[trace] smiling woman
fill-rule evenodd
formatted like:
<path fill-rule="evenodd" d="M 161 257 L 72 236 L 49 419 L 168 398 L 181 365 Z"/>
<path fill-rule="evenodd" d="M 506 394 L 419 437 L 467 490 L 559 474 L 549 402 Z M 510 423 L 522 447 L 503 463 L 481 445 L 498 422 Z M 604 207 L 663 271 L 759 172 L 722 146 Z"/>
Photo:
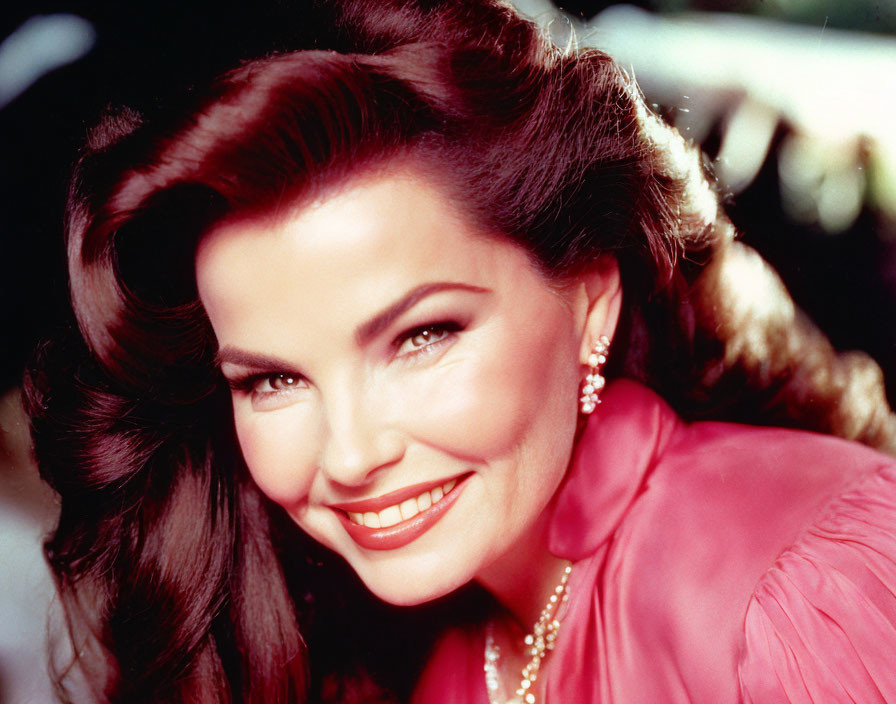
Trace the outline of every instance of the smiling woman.
<path fill-rule="evenodd" d="M 604 53 L 554 49 L 531 23 L 491 0 L 338 2 L 346 52 L 302 51 L 253 60 L 222 77 L 190 106 L 149 120 L 126 109 L 103 118 L 78 165 L 69 205 L 68 244 L 72 299 L 81 337 L 44 346 L 28 373 L 27 395 L 41 472 L 61 495 L 61 521 L 46 550 L 68 615 L 76 662 L 59 668 L 60 689 L 78 671 L 101 702 L 413 701 L 417 702 L 896 701 L 896 680 L 887 659 L 896 641 L 896 465 L 891 458 L 832 434 L 884 449 L 896 447 L 896 423 L 882 396 L 879 371 L 867 359 L 838 356 L 792 303 L 762 260 L 738 244 L 694 151 L 647 109 L 636 88 Z M 383 610 L 363 599 L 343 565 L 375 596 L 423 619 L 424 635 L 397 614 Z M 444 612 L 425 607 L 473 583 L 482 603 L 449 599 Z M 821 431 L 827 435 L 718 422 L 732 420 Z M 758 301 L 742 282 L 769 284 Z"/>
<path fill-rule="evenodd" d="M 318 202 L 277 218 L 222 224 L 203 238 L 196 259 L 198 291 L 220 346 L 221 371 L 231 384 L 236 432 L 249 470 L 257 485 L 312 537 L 344 557 L 373 592 L 391 603 L 416 604 L 453 591 L 488 568 L 501 571 L 502 557 L 528 533 L 556 489 L 566 469 L 576 425 L 575 390 L 594 330 L 611 331 L 619 310 L 619 272 L 609 266 L 562 288 L 549 286 L 524 249 L 466 223 L 446 195 L 410 164 L 397 164 L 352 178 Z M 526 551 L 538 550 L 538 541 L 525 541 Z M 512 351 L 512 382 L 508 377 L 508 351 Z"/>

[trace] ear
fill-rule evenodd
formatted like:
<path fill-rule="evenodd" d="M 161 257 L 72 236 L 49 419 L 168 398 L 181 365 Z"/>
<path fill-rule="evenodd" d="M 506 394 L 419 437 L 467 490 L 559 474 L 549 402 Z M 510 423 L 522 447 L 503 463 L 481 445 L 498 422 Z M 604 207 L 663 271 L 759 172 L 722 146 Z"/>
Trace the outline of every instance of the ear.
<path fill-rule="evenodd" d="M 585 272 L 577 277 L 577 293 L 580 309 L 583 313 L 581 324 L 581 341 L 579 355 L 579 363 L 585 364 L 598 339 L 604 335 L 612 342 L 620 313 L 622 301 L 622 290 L 618 262 L 612 255 L 603 255 Z"/>

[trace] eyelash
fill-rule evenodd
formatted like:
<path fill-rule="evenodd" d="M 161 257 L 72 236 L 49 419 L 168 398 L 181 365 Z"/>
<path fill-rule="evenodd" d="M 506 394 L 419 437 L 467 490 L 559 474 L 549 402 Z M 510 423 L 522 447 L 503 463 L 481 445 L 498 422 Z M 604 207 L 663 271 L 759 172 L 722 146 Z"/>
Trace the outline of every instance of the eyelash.
<path fill-rule="evenodd" d="M 448 320 L 419 326 L 399 335 L 393 344 L 397 354 L 403 345 L 419 335 L 435 332 L 444 333 L 443 337 L 427 344 L 422 345 L 399 355 L 403 358 L 411 358 L 433 353 L 442 347 L 443 343 L 447 343 L 455 334 L 463 330 L 463 325 L 455 321 Z"/>
<path fill-rule="evenodd" d="M 433 332 L 444 333 L 443 337 L 434 341 L 398 355 L 400 358 L 409 359 L 433 353 L 439 349 L 452 338 L 454 334 L 463 330 L 463 325 L 455 321 L 444 321 L 436 323 L 431 323 L 413 328 L 403 333 L 396 338 L 392 344 L 397 354 L 403 345 L 417 336 Z M 275 389 L 271 391 L 260 391 L 256 388 L 261 382 L 266 381 L 273 386 L 273 382 L 279 379 L 294 379 L 300 383 L 305 381 L 301 375 L 288 372 L 261 372 L 248 374 L 239 377 L 227 379 L 227 383 L 231 390 L 246 393 L 256 394 L 260 397 L 270 397 L 280 393 L 289 391 L 291 389 Z"/>
<path fill-rule="evenodd" d="M 271 382 L 277 379 L 294 379 L 298 382 L 302 382 L 305 380 L 298 374 L 294 374 L 286 372 L 276 373 L 260 372 L 262 373 L 254 373 L 234 378 L 228 378 L 227 383 L 231 390 L 247 393 L 252 392 L 260 393 L 262 395 L 272 395 L 287 389 L 276 389 L 273 391 L 257 392 L 255 388 L 261 382 L 267 380 Z"/>

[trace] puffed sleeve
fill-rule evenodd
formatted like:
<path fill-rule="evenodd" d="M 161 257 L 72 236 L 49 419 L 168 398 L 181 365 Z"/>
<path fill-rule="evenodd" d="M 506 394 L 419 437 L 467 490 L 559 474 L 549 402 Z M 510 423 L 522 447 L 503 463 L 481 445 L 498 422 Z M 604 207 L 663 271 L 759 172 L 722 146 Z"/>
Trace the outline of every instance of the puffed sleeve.
<path fill-rule="evenodd" d="M 825 704 L 842 702 L 869 703 L 896 702 L 896 466 L 889 465 L 863 478 L 823 509 L 818 520 L 782 555 L 762 578 L 752 596 L 746 615 L 744 649 L 738 666 L 742 699 L 752 704 L 770 704 L 781 702 Z"/>

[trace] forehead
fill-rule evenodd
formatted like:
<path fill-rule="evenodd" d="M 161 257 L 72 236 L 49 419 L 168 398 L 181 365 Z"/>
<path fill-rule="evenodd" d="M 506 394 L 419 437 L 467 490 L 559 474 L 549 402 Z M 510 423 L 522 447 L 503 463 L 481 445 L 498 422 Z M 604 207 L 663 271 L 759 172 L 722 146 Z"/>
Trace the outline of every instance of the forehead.
<path fill-rule="evenodd" d="M 520 274 L 535 275 L 526 252 L 502 237 L 486 233 L 469 222 L 437 185 L 411 171 L 378 172 L 353 180 L 276 220 L 226 223 L 209 233 L 199 245 L 196 264 L 200 296 L 218 332 L 220 320 L 253 317 L 258 321 L 284 315 L 318 317 L 324 309 L 332 319 L 369 315 L 415 286 L 435 281 L 448 281 L 478 285 L 511 284 Z"/>

